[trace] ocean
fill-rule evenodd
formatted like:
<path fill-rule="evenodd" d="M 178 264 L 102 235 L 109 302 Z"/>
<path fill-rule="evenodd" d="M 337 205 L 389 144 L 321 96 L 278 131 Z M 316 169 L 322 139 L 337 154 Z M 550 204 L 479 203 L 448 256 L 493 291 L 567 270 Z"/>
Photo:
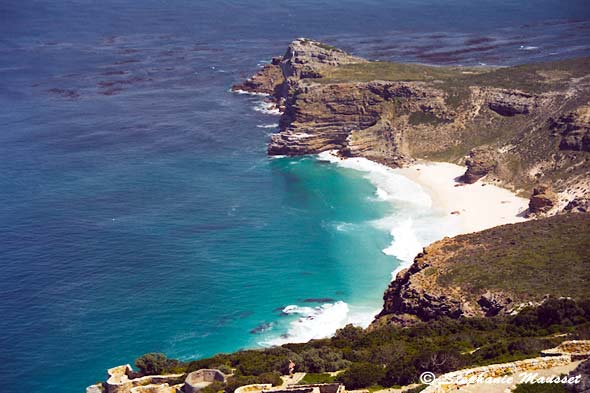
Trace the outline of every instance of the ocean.
<path fill-rule="evenodd" d="M 403 177 L 389 178 L 369 163 L 344 164 L 326 157 L 268 158 L 265 152 L 269 134 L 276 131 L 278 116 L 264 112 L 260 97 L 230 93 L 229 87 L 249 76 L 273 56 L 282 54 L 292 39 L 309 36 L 367 58 L 436 64 L 503 65 L 590 55 L 590 9 L 586 1 L 379 1 L 375 0 L 273 1 L 120 0 L 22 1 L 0 1 L 0 347 L 2 392 L 77 392 L 105 377 L 106 368 L 131 362 L 145 352 L 160 352 L 183 361 L 240 349 L 260 347 L 326 336 L 347 323 L 366 325 L 381 307 L 381 298 L 393 272 L 426 243 L 446 233 L 445 223 L 424 191 Z"/>

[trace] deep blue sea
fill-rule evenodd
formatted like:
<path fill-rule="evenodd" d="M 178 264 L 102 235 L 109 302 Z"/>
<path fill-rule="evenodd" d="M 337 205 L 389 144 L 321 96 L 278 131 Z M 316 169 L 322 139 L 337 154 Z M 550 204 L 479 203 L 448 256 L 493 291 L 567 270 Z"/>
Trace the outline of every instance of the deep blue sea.
<path fill-rule="evenodd" d="M 253 1 L 113 0 L 29 1 L 4 0 L 0 2 L 0 372 L 3 392 L 74 393 L 103 378 L 108 367 L 131 362 L 145 352 L 159 352 L 186 360 L 234 350 L 322 336 L 348 322 L 366 322 L 380 307 L 382 293 L 400 260 L 383 252 L 396 240 L 382 222 L 409 207 L 380 199 L 375 184 L 365 173 L 310 157 L 268 159 L 265 145 L 279 118 L 259 111 L 260 98 L 229 93 L 230 86 L 255 72 L 271 56 L 282 54 L 290 40 L 303 36 L 322 40 L 368 58 L 439 64 L 504 65 L 590 54 L 590 7 L 587 0 L 492 1 L 378 0 L 265 0 Z"/>

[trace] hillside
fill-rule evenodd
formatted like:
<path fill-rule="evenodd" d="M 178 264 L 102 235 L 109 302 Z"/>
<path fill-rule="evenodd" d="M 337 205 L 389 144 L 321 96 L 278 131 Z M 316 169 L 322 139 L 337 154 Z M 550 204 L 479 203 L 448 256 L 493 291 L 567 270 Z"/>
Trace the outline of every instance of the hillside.
<path fill-rule="evenodd" d="M 435 319 L 445 316 L 452 318 L 511 314 L 525 306 L 542 302 L 547 296 L 568 297 L 576 299 L 590 299 L 590 289 L 587 284 L 590 280 L 590 214 L 567 214 L 492 228 L 484 231 L 443 239 L 425 248 L 423 253 L 419 254 L 410 268 L 400 272 L 384 294 L 384 306 L 373 325 L 377 326 L 391 322 L 404 324 Z"/>
<path fill-rule="evenodd" d="M 283 111 L 280 123 L 280 132 L 272 136 L 268 150 L 271 155 L 294 155 L 318 153 L 327 150 L 336 150 L 343 156 L 361 156 L 394 167 L 407 165 L 418 159 L 466 164 L 467 168 L 463 181 L 473 183 L 484 176 L 486 181 L 506 187 L 526 196 L 531 196 L 539 185 L 547 186 L 547 192 L 539 192 L 550 202 L 534 206 L 532 213 L 564 210 L 587 211 L 590 198 L 590 69 L 590 59 L 584 58 L 503 68 L 462 67 L 442 67 L 369 61 L 349 55 L 338 49 L 306 39 L 292 41 L 284 56 L 276 58 L 252 78 L 234 89 L 271 94 L 272 98 Z"/>

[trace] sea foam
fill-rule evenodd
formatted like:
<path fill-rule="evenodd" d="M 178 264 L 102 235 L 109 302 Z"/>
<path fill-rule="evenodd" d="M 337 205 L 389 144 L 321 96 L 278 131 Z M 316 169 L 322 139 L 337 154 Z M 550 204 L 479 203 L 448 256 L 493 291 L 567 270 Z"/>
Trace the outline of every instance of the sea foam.
<path fill-rule="evenodd" d="M 266 101 L 261 101 L 254 106 L 254 110 L 260 112 L 271 115 L 280 115 L 281 113 L 274 103 Z"/>
<path fill-rule="evenodd" d="M 273 337 L 260 343 L 263 346 L 274 346 L 289 343 L 303 343 L 313 339 L 327 338 L 333 335 L 340 328 L 348 324 L 352 324 L 356 326 L 367 327 L 373 319 L 374 316 L 378 311 L 370 309 L 351 307 L 346 302 L 340 301 L 332 303 L 326 303 L 316 307 L 292 305 L 286 306 L 281 313 L 291 316 L 297 316 L 298 318 L 290 322 L 286 333 L 278 337 Z"/>
<path fill-rule="evenodd" d="M 408 267 L 412 263 L 414 258 L 425 246 L 451 232 L 453 224 L 449 218 L 434 207 L 430 195 L 418 184 L 404 176 L 396 173 L 391 168 L 364 158 L 349 158 L 343 159 L 337 156 L 332 152 L 323 152 L 317 155 L 319 160 L 331 162 L 339 166 L 364 172 L 365 176 L 376 188 L 374 200 L 390 202 L 394 210 L 393 213 L 373 222 L 374 226 L 389 233 L 392 238 L 390 245 L 382 250 L 384 254 L 393 256 L 402 263 L 396 266 L 392 272 L 393 277 L 401 270 Z"/>

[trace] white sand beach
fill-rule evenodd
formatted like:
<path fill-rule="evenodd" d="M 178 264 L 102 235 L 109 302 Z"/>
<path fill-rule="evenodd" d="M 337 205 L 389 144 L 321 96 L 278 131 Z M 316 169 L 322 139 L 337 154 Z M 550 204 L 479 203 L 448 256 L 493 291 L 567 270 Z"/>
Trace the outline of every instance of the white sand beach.
<path fill-rule="evenodd" d="M 393 242 L 382 251 L 386 254 L 394 256 L 402 262 L 392 272 L 392 278 L 401 270 L 411 265 L 415 256 L 426 246 L 447 236 L 452 236 L 479 231 L 501 225 L 525 221 L 524 213 L 528 206 L 528 200 L 520 197 L 508 190 L 485 182 L 481 180 L 473 184 L 464 184 L 457 180 L 465 171 L 465 167 L 449 163 L 429 162 L 421 162 L 406 168 L 393 169 L 364 158 L 352 158 L 342 159 L 333 152 L 324 152 L 319 154 L 319 159 L 332 162 L 340 166 L 364 172 L 367 179 L 375 185 L 377 200 L 391 202 L 394 207 L 393 213 L 375 222 L 375 225 L 390 232 Z"/>
<path fill-rule="evenodd" d="M 457 178 L 465 172 L 465 167 L 449 163 L 438 163 L 431 162 L 415 164 L 407 168 L 391 170 L 402 175 L 421 185 L 433 200 L 433 207 L 443 209 L 449 214 L 457 215 L 459 219 L 459 233 L 466 233 L 478 231 L 500 225 L 524 221 L 523 212 L 528 208 L 528 200 L 520 197 L 508 190 L 491 184 L 487 184 L 481 180 L 473 184 L 465 184 L 458 182 Z"/>

